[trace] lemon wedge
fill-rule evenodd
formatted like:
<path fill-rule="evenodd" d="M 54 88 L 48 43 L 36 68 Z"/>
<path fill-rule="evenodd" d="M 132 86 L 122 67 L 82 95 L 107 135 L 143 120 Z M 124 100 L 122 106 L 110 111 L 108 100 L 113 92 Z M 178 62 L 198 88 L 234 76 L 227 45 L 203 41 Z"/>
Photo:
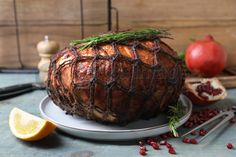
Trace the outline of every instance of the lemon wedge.
<path fill-rule="evenodd" d="M 9 123 L 10 129 L 13 134 L 13 135 L 22 140 L 29 141 L 34 141 L 39 140 L 45 137 L 51 133 L 56 127 L 54 124 L 48 121 L 33 115 L 26 112 L 17 108 L 13 108 L 10 113 L 9 119 Z"/>

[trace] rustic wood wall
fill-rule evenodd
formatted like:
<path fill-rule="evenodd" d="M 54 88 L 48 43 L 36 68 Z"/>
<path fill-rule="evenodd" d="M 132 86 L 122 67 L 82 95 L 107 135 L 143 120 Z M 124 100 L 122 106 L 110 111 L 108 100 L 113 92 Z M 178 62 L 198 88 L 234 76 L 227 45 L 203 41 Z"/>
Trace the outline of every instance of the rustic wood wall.
<path fill-rule="evenodd" d="M 61 48 L 68 45 L 68 42 L 72 39 L 77 39 L 81 38 L 80 29 L 81 24 L 80 21 L 80 1 L 78 0 L 16 0 L 17 12 L 18 19 L 19 23 L 20 41 L 22 57 L 22 60 L 25 66 L 29 67 L 33 67 L 37 66 L 40 58 L 39 58 L 36 50 L 36 46 L 39 41 L 43 39 L 44 35 L 49 35 L 49 38 L 53 39 L 59 42 Z M 20 65 L 18 61 L 17 54 L 16 36 L 14 16 L 13 7 L 13 0 L 0 0 L 0 67 L 19 67 Z M 85 36 L 87 36 L 101 32 L 106 32 L 107 28 L 107 23 L 106 25 L 107 17 L 107 9 L 106 0 L 84 0 L 84 14 L 85 32 Z"/>
<path fill-rule="evenodd" d="M 120 30 L 145 28 L 150 27 L 160 27 L 169 28 L 174 40 L 166 40 L 177 52 L 184 51 L 186 47 L 190 42 L 191 37 L 195 39 L 204 37 L 207 34 L 212 34 L 219 42 L 223 44 L 228 54 L 228 66 L 236 65 L 236 0 L 207 0 L 203 1 L 193 0 L 183 0 L 179 1 L 173 0 L 113 0 L 111 4 L 119 10 L 119 19 Z M 45 34 L 49 35 L 53 39 L 58 41 L 62 47 L 66 46 L 71 39 L 80 38 L 80 5 L 79 0 L 27 0 L 16 0 L 17 4 L 17 13 L 19 21 L 20 38 L 21 46 L 21 51 L 23 55 L 22 60 L 26 66 L 31 67 L 36 66 L 39 60 L 35 47 L 38 41 L 42 39 Z M 13 0 L 0 0 L 0 67 L 19 67 L 17 56 L 16 38 L 14 17 L 13 8 Z M 106 0 L 84 0 L 85 30 L 86 37 L 93 34 L 98 34 L 107 30 L 107 11 Z"/>

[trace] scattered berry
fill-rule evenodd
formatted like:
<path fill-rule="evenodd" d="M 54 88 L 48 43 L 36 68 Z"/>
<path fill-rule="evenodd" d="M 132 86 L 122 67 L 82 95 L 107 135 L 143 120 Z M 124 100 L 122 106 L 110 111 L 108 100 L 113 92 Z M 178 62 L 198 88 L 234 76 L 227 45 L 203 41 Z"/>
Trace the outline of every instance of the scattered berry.
<path fill-rule="evenodd" d="M 190 139 L 190 143 L 195 144 L 197 144 L 198 143 L 196 139 Z"/>
<path fill-rule="evenodd" d="M 228 149 L 233 149 L 234 147 L 232 143 L 228 143 L 227 146 Z"/>
<path fill-rule="evenodd" d="M 147 151 L 147 148 L 145 146 L 141 146 L 140 149 L 141 151 L 141 149 Z"/>
<path fill-rule="evenodd" d="M 140 149 L 139 152 L 139 154 L 144 156 L 145 154 L 146 156 L 146 151 L 144 149 Z"/>
<path fill-rule="evenodd" d="M 159 148 L 158 144 L 155 142 L 154 142 L 150 145 L 154 148 L 152 149 L 158 150 Z"/>
<path fill-rule="evenodd" d="M 220 111 L 219 109 L 204 109 L 202 110 L 193 112 L 189 119 L 188 120 L 184 125 L 184 127 L 188 128 L 192 128 L 195 125 L 199 125 L 203 123 L 213 117 L 217 115 Z"/>
<path fill-rule="evenodd" d="M 171 147 L 172 149 L 172 145 L 170 143 L 166 143 L 166 147 L 170 149 Z"/>
<path fill-rule="evenodd" d="M 156 141 L 157 140 L 153 138 L 149 138 L 146 140 L 147 144 L 151 145 L 151 143 Z"/>
<path fill-rule="evenodd" d="M 199 131 L 199 135 L 202 136 L 206 136 L 204 135 L 208 132 L 206 130 L 202 129 Z"/>
<path fill-rule="evenodd" d="M 190 143 L 190 139 L 188 138 L 183 138 L 182 141 L 184 143 Z"/>
<path fill-rule="evenodd" d="M 175 152 L 174 148 L 171 148 L 167 151 L 171 154 L 176 154 L 176 150 Z"/>

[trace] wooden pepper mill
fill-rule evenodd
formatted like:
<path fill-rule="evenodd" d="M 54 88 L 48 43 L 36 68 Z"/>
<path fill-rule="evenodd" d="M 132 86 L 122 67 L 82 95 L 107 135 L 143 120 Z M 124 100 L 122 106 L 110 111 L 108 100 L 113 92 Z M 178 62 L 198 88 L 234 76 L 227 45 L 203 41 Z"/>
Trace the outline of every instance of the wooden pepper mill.
<path fill-rule="evenodd" d="M 49 64 L 50 64 L 50 59 L 52 55 L 56 53 L 59 49 L 59 44 L 55 41 L 49 40 L 47 35 L 45 35 L 44 40 L 39 42 L 37 45 L 37 50 L 41 59 L 39 63 L 38 62 L 39 75 L 40 81 L 45 82 L 47 80 Z"/>

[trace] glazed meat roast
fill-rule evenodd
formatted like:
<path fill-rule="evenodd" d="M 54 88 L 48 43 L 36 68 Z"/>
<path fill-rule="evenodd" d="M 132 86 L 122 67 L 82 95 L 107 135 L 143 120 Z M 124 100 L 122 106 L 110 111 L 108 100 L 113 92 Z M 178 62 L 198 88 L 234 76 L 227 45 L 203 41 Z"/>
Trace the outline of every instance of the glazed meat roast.
<path fill-rule="evenodd" d="M 171 49 L 168 45 L 160 40 L 167 35 L 161 31 L 157 31 L 151 30 L 151 33 L 146 30 L 142 31 L 124 32 L 102 35 L 85 39 L 74 43 L 72 47 L 67 47 L 59 51 L 51 60 L 48 76 L 47 87 L 48 93 L 53 102 L 68 114 L 75 115 L 100 122 L 113 123 L 125 123 L 140 119 L 147 119 L 155 116 L 160 112 L 164 111 L 170 104 L 177 102 L 184 82 L 184 73 L 183 64 L 178 57 L 176 52 Z"/>

